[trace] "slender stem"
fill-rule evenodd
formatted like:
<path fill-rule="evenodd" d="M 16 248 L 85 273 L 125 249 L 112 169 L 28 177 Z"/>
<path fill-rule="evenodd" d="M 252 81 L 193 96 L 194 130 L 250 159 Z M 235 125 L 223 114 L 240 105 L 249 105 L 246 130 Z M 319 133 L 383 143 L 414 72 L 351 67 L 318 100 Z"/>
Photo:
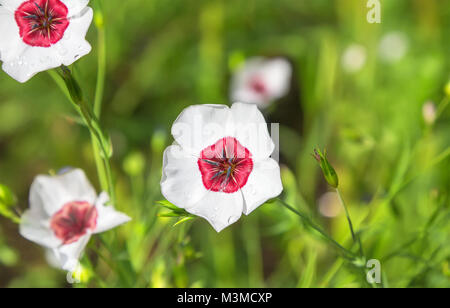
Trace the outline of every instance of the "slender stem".
<path fill-rule="evenodd" d="M 100 120 L 104 90 L 106 70 L 106 52 L 105 29 L 103 22 L 95 22 L 97 30 L 98 53 L 97 76 L 96 86 L 93 110 L 95 117 Z M 100 146 L 91 138 L 94 157 L 96 163 L 99 180 L 102 190 L 107 190 L 109 185 L 109 169 L 102 163 L 102 159 L 100 153 Z M 97 20 L 103 21 L 103 15 L 102 8 L 99 2 L 97 2 L 95 15 Z"/>
<path fill-rule="evenodd" d="M 336 188 L 336 191 L 338 195 L 340 202 L 343 207 L 345 211 L 346 216 L 351 233 L 353 241 L 359 246 L 359 249 L 360 257 L 363 257 L 364 255 L 361 241 L 359 237 L 355 234 L 353 224 L 350 217 L 348 209 L 344 200 L 340 192 L 339 188 Z"/>
<path fill-rule="evenodd" d="M 110 163 L 109 159 L 111 155 L 110 145 L 101 128 L 97 118 L 86 101 L 70 92 L 72 91 L 77 91 L 69 87 L 74 85 L 78 88 L 78 84 L 68 68 L 62 67 L 64 76 L 63 75 L 59 75 L 55 72 L 50 73 L 50 76 L 54 79 L 56 83 L 62 90 L 68 98 L 74 108 L 77 112 L 82 117 L 90 132 L 92 141 L 102 154 L 98 153 L 100 159 L 96 160 L 97 170 L 104 170 L 104 174 L 99 174 L 99 177 L 104 184 L 110 196 L 111 203 L 115 205 L 115 192 Z"/>
<path fill-rule="evenodd" d="M 309 226 L 315 230 L 320 234 L 322 235 L 322 237 L 328 241 L 341 251 L 346 255 L 348 255 L 353 258 L 354 254 L 352 252 L 345 248 L 337 242 L 327 234 L 308 217 L 304 214 L 295 209 L 291 206 L 281 199 L 277 199 L 281 204 L 289 210 L 297 215 Z"/>

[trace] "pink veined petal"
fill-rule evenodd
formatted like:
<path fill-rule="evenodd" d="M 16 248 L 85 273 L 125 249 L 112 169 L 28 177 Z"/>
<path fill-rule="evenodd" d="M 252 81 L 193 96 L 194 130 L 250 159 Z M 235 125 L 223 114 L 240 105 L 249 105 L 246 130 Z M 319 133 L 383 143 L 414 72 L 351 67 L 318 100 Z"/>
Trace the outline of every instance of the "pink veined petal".
<path fill-rule="evenodd" d="M 202 176 L 202 181 L 206 189 L 217 192 L 233 193 L 237 191 L 246 184 L 248 178 L 253 168 L 253 163 L 252 156 L 248 149 L 242 146 L 236 138 L 232 137 L 227 137 L 221 139 L 214 144 L 204 149 L 198 159 L 197 163 Z"/>
<path fill-rule="evenodd" d="M 280 169 L 278 163 L 274 160 L 269 158 L 255 164 L 253 172 L 251 173 L 246 185 L 241 188 L 244 199 L 244 214 L 248 215 L 258 207 L 270 199 L 277 197 L 283 190 L 280 173 Z"/>

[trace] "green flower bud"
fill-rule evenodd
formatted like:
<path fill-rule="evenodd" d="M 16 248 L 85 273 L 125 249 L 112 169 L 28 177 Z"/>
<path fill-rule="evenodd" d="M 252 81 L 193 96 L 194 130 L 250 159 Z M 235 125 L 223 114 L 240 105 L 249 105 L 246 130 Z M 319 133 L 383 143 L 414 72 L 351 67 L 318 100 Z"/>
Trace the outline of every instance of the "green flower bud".
<path fill-rule="evenodd" d="M 73 101 L 78 105 L 82 102 L 83 98 L 82 91 L 79 85 L 73 76 L 69 68 L 65 66 L 61 66 L 61 70 L 57 72 L 61 75 L 66 85 L 70 95 Z"/>
<path fill-rule="evenodd" d="M 1 184 L 0 185 L 0 215 L 1 215 L 19 224 L 20 220 L 14 212 L 12 208 L 16 205 L 17 200 L 16 198 L 9 188 Z"/>
<path fill-rule="evenodd" d="M 9 188 L 4 185 L 0 184 L 0 207 L 4 209 L 7 209 L 15 205 L 16 203 L 16 198 Z"/>
<path fill-rule="evenodd" d="M 447 96 L 448 97 L 450 97 L 450 81 L 448 82 L 447 83 L 444 89 L 445 93 Z"/>
<path fill-rule="evenodd" d="M 139 152 L 133 152 L 126 157 L 123 164 L 123 168 L 126 173 L 131 176 L 137 176 L 143 173 L 145 166 L 145 158 L 143 154 Z"/>
<path fill-rule="evenodd" d="M 322 153 L 319 149 L 314 149 L 314 152 L 313 157 L 316 159 L 320 166 L 322 170 L 324 176 L 329 185 L 330 185 L 334 188 L 337 188 L 339 183 L 338 177 L 334 169 L 328 161 L 326 157 L 326 151 L 324 151 L 323 155 Z"/>
<path fill-rule="evenodd" d="M 160 130 L 156 130 L 158 131 L 155 131 L 151 139 L 151 148 L 153 152 L 158 153 L 162 152 L 163 151 L 166 144 L 167 136 L 167 135 L 164 131 Z"/>

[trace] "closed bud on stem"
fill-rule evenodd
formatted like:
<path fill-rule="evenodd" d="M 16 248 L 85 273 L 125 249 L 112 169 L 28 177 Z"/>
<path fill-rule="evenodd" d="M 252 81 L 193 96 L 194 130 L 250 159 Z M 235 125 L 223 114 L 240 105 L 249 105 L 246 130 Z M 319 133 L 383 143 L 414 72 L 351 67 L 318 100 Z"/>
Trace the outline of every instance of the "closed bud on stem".
<path fill-rule="evenodd" d="M 9 188 L 4 185 L 0 184 L 0 207 L 8 208 L 15 205 L 16 203 L 16 198 Z"/>
<path fill-rule="evenodd" d="M 0 184 L 0 215 L 12 220 L 12 221 L 17 222 L 20 220 L 14 212 L 13 209 L 17 201 L 17 200 L 15 196 L 11 191 L 9 188 L 4 185 Z"/>
<path fill-rule="evenodd" d="M 322 170 L 324 176 L 329 185 L 331 185 L 333 188 L 337 188 L 339 183 L 338 177 L 334 169 L 328 161 L 326 157 L 326 152 L 325 150 L 323 154 L 319 149 L 314 149 L 314 153 L 312 154 L 313 156 L 319 164 Z"/>
<path fill-rule="evenodd" d="M 60 75 L 63 79 L 65 83 L 71 97 L 74 102 L 78 105 L 83 101 L 83 98 L 82 91 L 78 83 L 73 76 L 69 68 L 63 65 L 62 65 L 58 71 Z"/>

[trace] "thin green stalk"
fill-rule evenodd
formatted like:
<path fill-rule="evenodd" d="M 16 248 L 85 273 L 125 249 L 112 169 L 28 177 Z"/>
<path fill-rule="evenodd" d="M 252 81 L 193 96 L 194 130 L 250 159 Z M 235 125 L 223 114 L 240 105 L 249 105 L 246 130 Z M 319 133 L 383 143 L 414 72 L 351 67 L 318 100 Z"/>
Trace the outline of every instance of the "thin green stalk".
<path fill-rule="evenodd" d="M 353 241 L 359 246 L 359 251 L 360 257 L 364 257 L 364 255 L 361 241 L 359 237 L 355 234 L 353 224 L 350 217 L 348 209 L 344 200 L 339 189 L 340 188 L 336 188 L 336 191 L 338 195 L 339 199 L 339 200 L 345 211 L 346 216 L 351 233 Z"/>
<path fill-rule="evenodd" d="M 103 21 L 103 14 L 102 7 L 98 1 L 96 2 L 95 19 L 95 23 L 97 30 L 98 55 L 97 66 L 97 77 L 93 111 L 96 118 L 100 120 L 104 92 L 106 69 L 106 52 L 105 29 Z M 96 163 L 99 180 L 102 190 L 108 190 L 109 182 L 108 170 L 102 162 L 102 159 L 100 153 L 101 150 L 98 144 L 91 138 L 94 157 Z"/>
<path fill-rule="evenodd" d="M 106 183 L 107 190 L 110 196 L 112 204 L 115 204 L 115 193 L 110 163 L 111 151 L 109 139 L 105 137 L 98 120 L 88 104 L 82 97 L 81 89 L 79 87 L 78 83 L 70 71 L 67 67 L 61 66 L 61 73 L 51 72 L 50 75 L 68 98 L 74 108 L 82 118 L 87 126 L 91 134 L 91 138 L 101 152 L 100 159 L 96 160 L 97 170 L 104 170 L 104 174 L 99 174 L 99 178 L 101 178 L 101 182 Z"/>
<path fill-rule="evenodd" d="M 337 248 L 341 251 L 347 256 L 354 257 L 354 255 L 352 252 L 345 248 L 337 242 L 327 234 L 308 217 L 304 214 L 295 209 L 291 206 L 281 199 L 277 199 L 281 204 L 289 210 L 297 215 L 309 226 L 318 232 L 318 233 L 322 235 L 322 237 L 328 241 Z"/>

